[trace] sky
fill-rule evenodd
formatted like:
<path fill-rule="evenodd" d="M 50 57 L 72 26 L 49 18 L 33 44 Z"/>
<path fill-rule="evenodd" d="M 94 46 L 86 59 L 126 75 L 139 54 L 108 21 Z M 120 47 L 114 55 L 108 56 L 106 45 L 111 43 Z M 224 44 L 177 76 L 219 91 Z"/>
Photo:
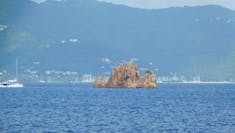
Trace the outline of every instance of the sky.
<path fill-rule="evenodd" d="M 190 6 L 205 5 L 211 5 L 211 4 L 215 5 L 219 5 L 230 9 L 235 10 L 235 0 L 98 0 L 96 1 L 101 1 L 110 2 L 116 4 L 121 4 L 126 5 L 132 7 L 142 8 L 155 9 L 163 8 L 174 7 Z M 32 0 L 38 2 L 43 2 L 46 0 Z M 58 0 L 56 1 L 60 1 L 62 0 Z"/>

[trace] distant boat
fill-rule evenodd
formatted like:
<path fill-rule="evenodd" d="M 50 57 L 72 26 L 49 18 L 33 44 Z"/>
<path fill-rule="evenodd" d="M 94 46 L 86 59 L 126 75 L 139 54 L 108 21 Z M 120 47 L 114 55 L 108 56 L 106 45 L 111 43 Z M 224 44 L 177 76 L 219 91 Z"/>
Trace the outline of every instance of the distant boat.
<path fill-rule="evenodd" d="M 9 80 L 0 84 L 0 88 L 19 88 L 24 87 L 22 83 L 17 82 L 17 80 Z"/>
<path fill-rule="evenodd" d="M 0 83 L 0 88 L 21 88 L 25 86 L 21 83 L 19 82 L 18 81 L 18 61 L 16 58 L 16 76 L 14 80 L 10 80 Z"/>

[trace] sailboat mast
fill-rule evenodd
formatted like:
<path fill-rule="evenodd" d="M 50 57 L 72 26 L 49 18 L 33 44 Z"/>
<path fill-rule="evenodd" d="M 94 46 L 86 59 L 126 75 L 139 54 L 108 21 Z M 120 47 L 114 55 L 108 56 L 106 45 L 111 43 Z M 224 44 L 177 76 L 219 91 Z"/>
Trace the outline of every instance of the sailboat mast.
<path fill-rule="evenodd" d="M 16 58 L 16 81 L 18 81 L 18 60 Z"/>

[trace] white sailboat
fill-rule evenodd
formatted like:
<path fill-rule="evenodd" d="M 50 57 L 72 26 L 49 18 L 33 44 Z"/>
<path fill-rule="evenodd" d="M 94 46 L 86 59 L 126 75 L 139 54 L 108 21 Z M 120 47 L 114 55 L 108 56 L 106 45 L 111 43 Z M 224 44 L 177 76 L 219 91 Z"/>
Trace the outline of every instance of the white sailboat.
<path fill-rule="evenodd" d="M 21 88 L 25 86 L 21 83 L 19 82 L 18 81 L 18 61 L 16 58 L 16 78 L 13 80 L 9 80 L 2 83 L 0 83 L 0 88 Z"/>

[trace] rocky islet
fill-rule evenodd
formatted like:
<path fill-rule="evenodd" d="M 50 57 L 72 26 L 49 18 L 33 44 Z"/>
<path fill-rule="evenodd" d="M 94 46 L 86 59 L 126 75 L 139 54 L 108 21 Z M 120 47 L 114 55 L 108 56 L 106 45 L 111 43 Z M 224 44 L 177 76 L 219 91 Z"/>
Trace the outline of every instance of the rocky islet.
<path fill-rule="evenodd" d="M 145 75 L 142 78 L 141 76 L 138 69 L 136 65 L 135 66 L 132 62 L 128 62 L 124 65 L 122 65 L 114 67 L 111 75 L 108 80 L 106 80 L 102 77 L 100 76 L 96 79 L 94 84 L 94 88 L 156 88 L 157 86 L 157 82 L 155 74 L 154 74 L 150 71 L 146 71 Z"/>

